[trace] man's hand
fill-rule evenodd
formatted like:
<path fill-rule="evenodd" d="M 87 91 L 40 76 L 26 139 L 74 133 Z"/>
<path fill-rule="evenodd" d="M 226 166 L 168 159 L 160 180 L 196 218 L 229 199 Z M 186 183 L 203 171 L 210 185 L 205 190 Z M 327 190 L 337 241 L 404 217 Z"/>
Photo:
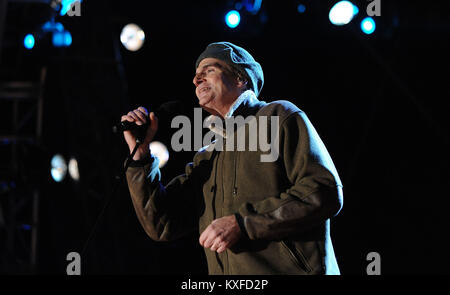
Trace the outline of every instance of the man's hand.
<path fill-rule="evenodd" d="M 138 125 L 142 125 L 149 121 L 151 125 L 148 127 L 146 136 L 142 144 L 141 144 L 133 158 L 133 160 L 139 160 L 143 158 L 149 154 L 149 144 L 152 140 L 156 133 L 158 129 L 158 119 L 152 111 L 149 115 L 147 110 L 143 107 L 139 107 L 139 108 L 129 112 L 128 114 L 121 117 L 121 121 L 125 121 L 134 122 Z M 131 154 L 136 144 L 136 138 L 135 134 L 131 131 L 124 131 L 124 137 L 129 147 Z"/>
<path fill-rule="evenodd" d="M 219 218 L 213 221 L 204 231 L 200 236 L 199 241 L 202 246 L 211 250 L 220 253 L 231 247 L 238 241 L 242 234 L 238 224 L 235 216 L 232 215 Z"/>

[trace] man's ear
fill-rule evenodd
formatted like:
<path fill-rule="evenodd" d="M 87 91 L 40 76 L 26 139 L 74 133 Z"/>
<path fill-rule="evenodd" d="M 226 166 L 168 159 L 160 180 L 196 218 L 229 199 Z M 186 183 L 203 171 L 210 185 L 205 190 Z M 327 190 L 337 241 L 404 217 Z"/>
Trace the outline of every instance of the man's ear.
<path fill-rule="evenodd" d="M 237 86 L 238 88 L 242 88 L 243 89 L 247 87 L 248 83 L 248 81 L 239 76 L 237 78 Z"/>

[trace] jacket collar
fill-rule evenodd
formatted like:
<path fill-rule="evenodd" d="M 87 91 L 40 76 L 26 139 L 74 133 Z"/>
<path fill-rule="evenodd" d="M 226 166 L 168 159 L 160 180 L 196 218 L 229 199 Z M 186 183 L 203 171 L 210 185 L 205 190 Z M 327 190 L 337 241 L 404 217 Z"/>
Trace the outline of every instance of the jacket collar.
<path fill-rule="evenodd" d="M 251 115 L 255 115 L 258 110 L 266 103 L 258 100 L 255 94 L 252 90 L 246 90 L 239 96 L 231 106 L 229 110 L 225 116 L 225 119 L 229 118 L 233 116 L 238 116 L 240 115 L 244 117 Z"/>
<path fill-rule="evenodd" d="M 243 116 L 244 118 L 251 115 L 255 115 L 260 108 L 266 104 L 265 102 L 258 100 L 255 94 L 252 90 L 246 90 L 236 99 L 225 116 L 225 120 L 230 118 L 234 116 Z M 220 126 L 216 126 L 212 123 L 218 117 L 214 115 L 211 115 L 206 118 L 206 124 L 209 129 L 215 133 L 223 137 L 226 137 L 224 128 L 220 128 Z"/>

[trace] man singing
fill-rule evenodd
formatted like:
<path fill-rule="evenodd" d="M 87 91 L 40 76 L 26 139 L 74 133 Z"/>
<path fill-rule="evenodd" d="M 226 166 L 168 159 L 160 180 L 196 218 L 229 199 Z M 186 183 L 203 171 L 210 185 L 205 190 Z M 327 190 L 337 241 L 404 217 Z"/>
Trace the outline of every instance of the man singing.
<path fill-rule="evenodd" d="M 340 211 L 343 203 L 342 185 L 331 158 L 319 136 L 304 112 L 288 101 L 277 101 L 269 103 L 258 100 L 264 81 L 262 68 L 246 50 L 227 41 L 209 44 L 196 61 L 196 71 L 193 81 L 200 106 L 216 118 L 224 120 L 238 116 L 260 118 L 276 118 L 277 139 L 276 143 L 277 157 L 270 161 L 262 161 L 260 157 L 268 152 L 260 149 L 232 149 L 212 147 L 200 149 L 194 157 L 193 162 L 186 165 L 185 173 L 175 178 L 166 187 L 161 184 L 157 158 L 151 155 L 149 145 L 158 130 L 158 120 L 154 113 L 140 107 L 121 117 L 123 121 L 135 122 L 138 126 L 150 121 L 146 137 L 135 154 L 126 175 L 131 197 L 138 219 L 150 238 L 156 241 L 169 241 L 199 231 L 199 243 L 205 249 L 209 274 L 340 274 L 330 236 L 330 219 Z M 134 149 L 137 141 L 133 132 L 125 131 L 124 136 L 130 150 Z M 224 145 L 238 131 L 227 126 L 223 141 Z M 260 131 L 253 135 L 251 130 L 245 133 L 246 143 L 261 136 Z M 269 120 L 256 120 L 257 124 L 274 122 Z"/>

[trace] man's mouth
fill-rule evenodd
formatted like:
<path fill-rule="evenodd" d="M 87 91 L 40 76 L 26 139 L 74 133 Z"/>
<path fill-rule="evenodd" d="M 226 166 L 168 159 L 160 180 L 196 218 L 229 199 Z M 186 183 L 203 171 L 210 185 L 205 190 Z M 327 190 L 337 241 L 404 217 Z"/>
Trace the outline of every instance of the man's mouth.
<path fill-rule="evenodd" d="M 205 86 L 207 87 L 203 87 L 199 89 L 199 94 L 203 93 L 211 89 L 212 88 Z"/>

